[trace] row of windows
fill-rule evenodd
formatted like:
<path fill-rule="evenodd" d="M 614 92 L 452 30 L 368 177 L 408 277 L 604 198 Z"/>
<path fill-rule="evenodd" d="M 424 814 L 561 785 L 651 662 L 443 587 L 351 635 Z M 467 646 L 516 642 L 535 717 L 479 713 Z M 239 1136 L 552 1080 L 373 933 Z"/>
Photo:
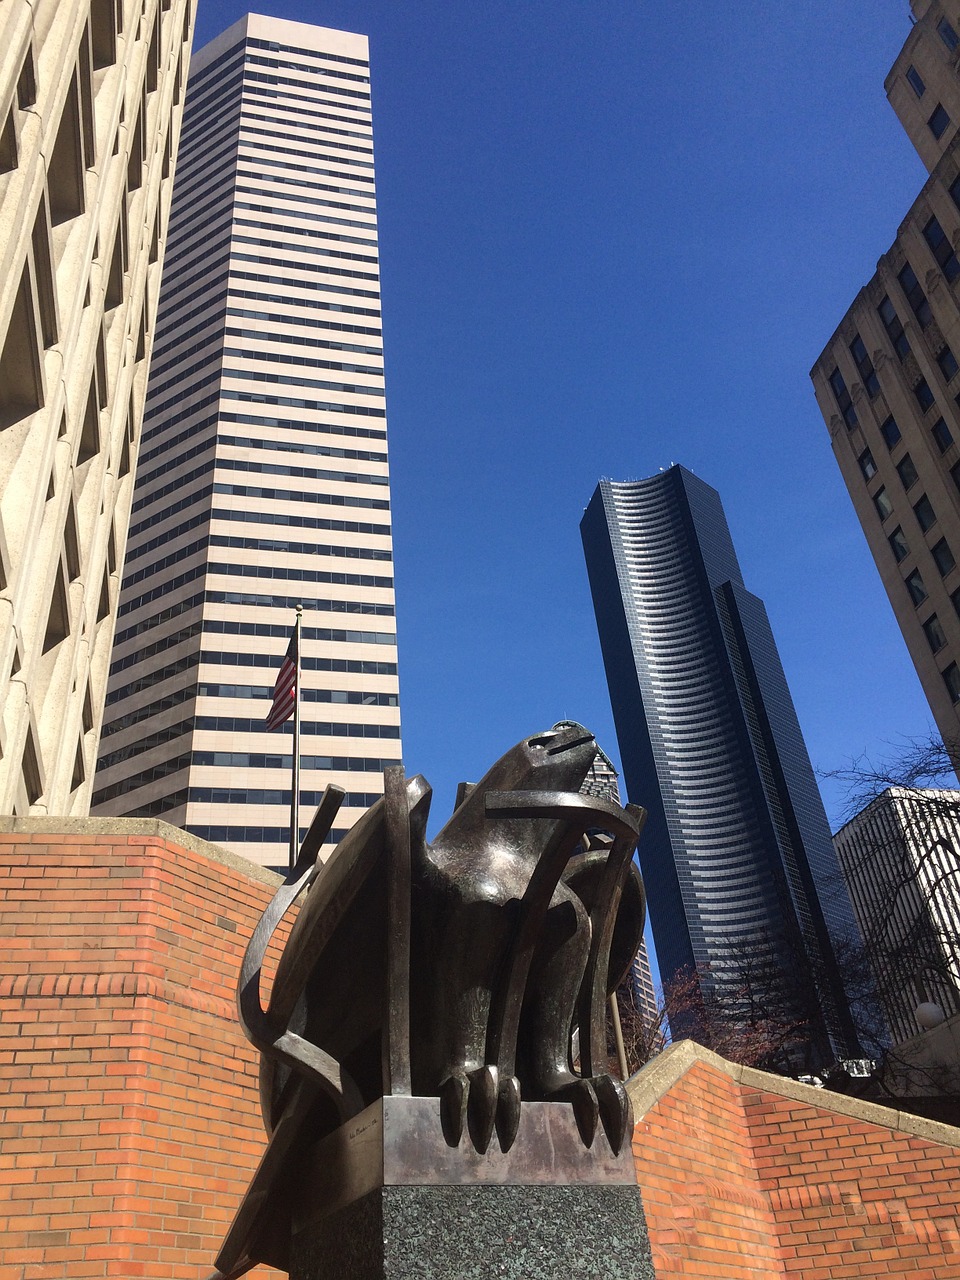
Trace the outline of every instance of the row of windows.
<path fill-rule="evenodd" d="M 193 803 L 205 803 L 239 805 L 291 805 L 291 789 L 226 788 L 222 787 L 191 787 L 188 791 L 188 802 Z M 345 793 L 344 805 L 359 808 L 369 808 L 382 798 L 381 793 Z M 323 797 L 324 791 L 305 790 L 300 792 L 300 804 L 306 806 L 318 806 Z"/>
<path fill-rule="evenodd" d="M 301 667 L 304 671 L 385 676 L 396 676 L 397 663 L 368 659 L 324 657 L 301 653 Z M 267 636 L 275 638 L 289 638 L 289 625 L 261 623 L 241 623 L 234 620 L 204 619 L 202 629 L 205 634 L 222 634 Z M 202 650 L 200 661 L 207 664 L 277 668 L 277 656 L 268 655 Z M 320 639 L 317 628 L 304 626 L 301 633 L 302 640 Z"/>
<path fill-rule="evenodd" d="M 335 691 L 302 687 L 300 695 L 303 702 L 390 707 L 398 706 L 397 694 L 353 691 Z M 273 685 L 243 685 L 216 683 L 201 683 L 198 687 L 199 696 L 267 700 L 272 698 Z M 273 657 L 273 667 L 277 666 L 277 659 Z"/>
<path fill-rule="evenodd" d="M 282 203 L 282 211 L 286 217 L 301 217 L 300 210 L 291 206 L 291 202 L 327 209 L 365 212 L 375 214 L 375 210 L 305 195 L 295 191 L 276 192 L 276 200 Z M 234 189 L 238 196 L 249 196 L 263 198 L 267 195 L 262 185 L 250 187 L 243 185 L 239 179 L 256 180 L 258 175 L 251 173 L 238 173 Z M 323 215 L 323 220 L 328 220 L 337 225 L 369 230 L 372 234 L 376 232 L 376 222 Z M 263 206 L 239 205 L 253 211 L 263 211 Z M 279 212 L 278 204 L 265 207 L 275 213 Z"/>
<path fill-rule="evenodd" d="M 276 52 L 281 52 L 293 54 L 300 58 L 319 61 L 330 61 L 364 68 L 368 68 L 369 64 L 364 60 L 342 55 L 338 55 L 325 51 L 308 50 L 293 46 L 289 46 L 272 41 L 266 41 L 250 38 L 247 41 L 248 46 Z"/>
<path fill-rule="evenodd" d="M 293 609 L 302 606 L 305 610 L 320 611 L 317 607 L 321 602 L 297 596 L 283 596 L 246 593 L 209 591 L 205 598 L 212 603 L 222 603 Z M 317 639 L 334 642 L 363 643 L 369 644 L 396 645 L 396 634 L 370 631 L 359 631 L 324 628 L 313 628 Z"/>
<path fill-rule="evenodd" d="M 282 827 L 227 825 L 208 825 L 189 823 L 184 827 L 188 832 L 201 839 L 211 842 L 232 846 L 243 843 L 280 844 L 286 846 L 289 836 L 288 828 Z M 326 845 L 335 845 L 347 835 L 347 829 L 332 828 L 323 842 Z M 267 867 L 281 874 L 286 874 L 288 868 L 284 865 Z M 301 841 L 305 837 L 307 829 L 301 827 L 300 836 Z M 143 811 L 138 808 L 135 814 L 140 815 Z"/>
<path fill-rule="evenodd" d="M 310 81 L 271 73 L 250 71 L 245 68 L 244 75 L 244 84 L 279 85 L 288 86 L 309 92 L 315 90 L 307 97 L 284 90 L 280 95 L 287 101 L 317 103 L 356 112 L 358 116 L 369 116 L 371 108 L 355 103 L 337 102 L 336 97 L 348 97 L 358 99 L 364 103 L 370 103 L 370 92 L 363 92 L 326 84 L 315 86 Z M 247 65 L 263 60 L 248 58 Z M 341 118 L 348 122 L 354 117 L 346 116 Z M 326 93 L 335 97 L 325 97 Z"/>
<path fill-rule="evenodd" d="M 117 633 L 114 641 L 115 647 L 134 637 L 141 638 L 148 631 L 203 604 L 206 594 L 201 592 L 162 609 L 150 617 Z M 202 628 L 206 633 L 289 637 L 289 626 L 267 623 L 251 623 L 217 619 L 205 619 Z M 333 664 L 314 668 L 320 670 L 379 674 L 396 674 L 396 664 L 338 659 L 316 659 L 320 662 Z M 392 588 L 393 577 L 353 574 L 331 574 L 332 580 L 344 585 Z M 301 635 L 306 639 L 315 639 L 314 628 L 304 627 Z M 307 660 L 305 656 L 302 660 L 305 666 Z"/>
<path fill-rule="evenodd" d="M 300 269 L 351 279 L 379 283 L 379 271 L 360 271 L 355 268 L 332 266 L 328 262 L 315 260 L 336 257 L 340 259 L 349 258 L 355 261 L 377 264 L 377 259 L 367 255 L 349 254 L 342 251 L 332 251 L 324 246 L 310 244 L 296 245 L 291 242 L 283 244 L 260 237 L 246 236 L 233 236 L 232 245 L 242 244 L 269 249 L 294 251 L 299 254 L 308 255 L 314 260 L 303 264 L 287 259 L 287 265 Z M 234 257 L 240 261 L 251 261 L 269 265 L 283 265 L 283 260 L 257 255 L 235 253 Z M 379 296 L 378 291 L 366 296 Z M 321 234 L 315 233 L 319 239 Z"/>
<path fill-rule="evenodd" d="M 308 101 L 292 95 L 281 95 L 274 91 L 266 90 L 255 85 L 249 85 L 246 90 L 244 96 L 247 100 L 244 105 L 261 106 L 265 111 L 269 110 L 271 118 L 275 120 L 283 114 L 293 116 L 293 123 L 299 123 L 304 117 L 343 124 L 356 124 L 362 127 L 353 129 L 334 128 L 326 124 L 317 127 L 327 133 L 363 140 L 369 140 L 371 135 L 370 125 L 338 114 L 320 111 L 312 106 L 291 104 Z M 259 103 L 257 99 L 266 100 Z"/>
<path fill-rule="evenodd" d="M 225 316 L 261 321 L 270 325 L 279 324 L 289 325 L 290 327 L 320 329 L 331 332 L 358 334 L 371 337 L 382 337 L 382 328 L 341 323 L 325 317 L 295 316 L 282 313 L 275 313 L 228 307 L 225 311 Z M 382 347 L 371 348 L 345 345 L 343 349 L 359 351 L 382 355 Z M 252 295 L 248 295 L 269 303 L 286 302 L 285 298 L 267 295 Z"/>
<path fill-rule="evenodd" d="M 125 657 L 114 659 L 109 667 L 109 674 L 111 678 L 123 671 L 158 654 L 174 648 L 179 644 L 195 637 L 201 633 L 202 623 L 200 619 L 172 634 L 138 648 Z"/>
<path fill-rule="evenodd" d="M 319 338 L 300 334 L 265 332 L 261 329 L 245 329 L 226 326 L 223 331 L 225 336 L 260 342 L 266 341 L 307 348 L 313 348 L 330 351 L 354 352 L 382 356 L 382 347 L 345 343 L 326 337 Z M 362 372 L 383 376 L 384 371 L 383 366 L 358 366 L 341 364 L 328 366 L 334 368 L 338 367 L 349 372 Z"/>
<path fill-rule="evenodd" d="M 327 51 L 306 50 L 296 46 L 289 46 L 272 41 L 264 41 L 248 37 L 247 46 L 278 52 L 292 53 L 301 58 L 322 61 L 328 61 L 365 68 L 369 67 L 368 61 L 343 55 L 337 55 Z"/>
<path fill-rule="evenodd" d="M 385 409 L 362 405 L 346 405 L 305 399 L 301 397 L 275 396 L 264 393 L 242 391 L 230 388 L 222 388 L 220 395 L 220 399 L 231 399 L 246 403 L 265 404 L 289 408 L 300 408 L 320 412 L 334 412 L 359 416 L 386 417 Z"/>
<path fill-rule="evenodd" d="M 296 453 L 314 456 L 321 456 L 373 462 L 387 462 L 389 457 L 385 453 L 366 450 L 346 449 L 342 447 L 271 438 L 236 437 L 221 435 L 219 443 L 239 448 Z"/>
<path fill-rule="evenodd" d="M 231 769 L 289 769 L 293 763 L 293 755 L 269 751 L 194 751 L 193 764 L 208 767 Z M 302 769 L 321 769 L 334 773 L 380 773 L 396 764 L 402 764 L 401 760 L 389 760 L 376 756 L 340 755 L 302 755 L 300 762 Z"/>
<path fill-rule="evenodd" d="M 361 384 L 343 383 L 307 378 L 301 375 L 284 376 L 269 371 L 223 368 L 224 377 L 262 382 L 277 385 L 287 385 L 381 398 L 384 393 L 382 387 Z M 292 358 L 280 353 L 249 353 L 240 349 L 224 349 L 224 356 L 228 358 L 250 359 L 287 364 L 309 364 L 313 361 Z"/>
<path fill-rule="evenodd" d="M 121 716 L 109 719 L 105 718 L 101 736 L 101 750 L 106 739 L 114 734 L 132 727 L 166 711 L 181 706 L 195 697 L 195 691 L 193 683 L 171 692 L 148 704 L 141 703 Z"/>
<path fill-rule="evenodd" d="M 298 566 L 262 565 L 208 564 L 208 573 L 218 576 L 283 580 L 306 583 L 320 583 L 325 581 L 322 571 L 311 570 Z M 316 600 L 311 602 L 311 606 L 318 611 L 356 613 L 370 615 L 393 617 L 394 611 L 393 606 L 381 603 L 343 600 Z"/>
<path fill-rule="evenodd" d="M 288 147 L 275 146 L 253 139 L 241 139 L 238 163 L 257 164 L 261 169 L 280 170 L 285 172 L 306 173 L 316 177 L 330 177 L 365 187 L 374 185 L 374 176 L 317 166 L 332 163 L 350 163 L 349 160 L 295 152 Z M 331 193 L 373 198 L 373 192 L 364 190 L 352 185 L 346 187 L 316 182 L 297 181 L 296 184 Z M 263 173 L 264 178 L 271 182 L 293 182 L 297 180 L 278 177 L 275 173 Z M 311 164 L 299 164 L 293 158 L 296 154 L 312 160 Z"/>
<path fill-rule="evenodd" d="M 335 141 L 316 136 L 316 147 L 327 146 L 335 150 L 335 156 L 326 157 L 323 152 L 316 152 L 323 158 L 337 159 L 351 165 L 374 168 L 373 161 L 344 156 L 345 151 L 371 156 L 373 152 L 370 144 L 363 146 L 343 142 L 342 137 L 356 135 L 348 131 L 328 127 L 302 124 L 300 128 L 315 130 L 317 135 L 324 133 L 338 135 Z M 250 108 L 250 104 L 242 102 L 240 117 L 241 139 L 249 134 L 308 144 L 313 138 L 302 137 L 276 127 L 261 129 L 251 127 L 249 120 L 276 126 L 277 122 L 275 117 L 260 114 Z M 291 149 L 291 154 L 311 156 L 313 152 Z"/>
<path fill-rule="evenodd" d="M 235 199 L 233 206 L 234 210 L 241 210 L 252 213 L 267 214 L 276 217 L 282 216 L 288 220 L 292 218 L 332 226 L 365 229 L 371 233 L 368 237 L 361 237 L 330 233 L 330 239 L 376 248 L 376 224 L 310 212 L 306 210 L 286 208 L 280 209 L 275 205 L 254 203 L 246 200 Z M 242 188 L 236 187 L 235 192 L 250 195 L 263 197 L 263 192 L 257 188 Z M 249 224 L 276 231 L 277 224 L 252 222 Z M 238 218 L 235 225 L 244 225 Z M 297 227 L 291 227 L 292 233 L 296 233 Z M 308 203 L 324 203 L 312 200 Z"/>
<path fill-rule="evenodd" d="M 250 263 L 271 267 L 277 266 L 292 272 L 310 273 L 328 276 L 333 275 L 355 279 L 378 281 L 378 276 L 343 268 L 331 268 L 327 263 L 318 261 L 298 261 L 291 258 L 284 259 L 262 254 L 239 252 L 234 249 L 231 253 L 232 261 Z M 379 288 L 373 289 L 353 288 L 335 285 L 326 281 L 319 281 L 315 283 L 296 281 L 300 288 L 319 288 L 326 293 L 334 293 L 376 299 L 380 296 Z M 298 251 L 303 253 L 318 252 L 309 246 Z"/>
<path fill-rule="evenodd" d="M 116 765 L 134 758 L 169 742 L 178 740 L 192 731 L 193 722 L 191 718 L 160 729 L 141 737 L 111 752 L 101 754 L 97 763 L 97 771 L 104 771 Z M 191 691 L 185 691 L 189 696 Z"/>
<path fill-rule="evenodd" d="M 313 77 L 324 76 L 369 85 L 369 77 L 347 73 L 324 67 L 304 67 L 301 62 L 290 61 L 274 57 L 264 57 L 248 53 L 245 60 L 245 66 L 260 66 L 270 68 L 279 68 L 296 71 L 311 77 L 305 82 L 289 81 L 298 85 L 303 83 L 311 86 L 314 82 Z M 336 85 L 320 85 L 323 90 L 370 101 L 369 89 L 362 91 L 350 90 Z"/>
<path fill-rule="evenodd" d="M 91 802 L 93 806 L 109 801 L 152 782 L 161 780 L 187 767 L 190 761 L 190 754 L 186 753 L 178 757 L 157 763 L 150 768 L 130 777 L 95 790 Z"/>
<path fill-rule="evenodd" d="M 354 724 L 342 724 L 326 722 L 317 722 L 301 719 L 300 728 L 301 735 L 312 736 L 341 737 L 364 739 L 400 739 L 400 728 L 396 725 Z M 264 720 L 239 717 L 196 716 L 195 729 L 201 732 L 208 731 L 234 733 L 264 733 Z M 271 732 L 292 733 L 292 720 L 288 720 Z"/>

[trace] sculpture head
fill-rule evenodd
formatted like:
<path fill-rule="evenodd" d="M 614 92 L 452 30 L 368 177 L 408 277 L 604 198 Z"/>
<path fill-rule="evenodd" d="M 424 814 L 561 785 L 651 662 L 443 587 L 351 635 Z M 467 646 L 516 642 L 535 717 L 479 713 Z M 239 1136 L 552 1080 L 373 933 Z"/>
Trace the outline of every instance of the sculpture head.
<path fill-rule="evenodd" d="M 597 748 L 594 736 L 578 724 L 568 727 L 551 729 L 523 739 L 498 760 L 477 784 L 471 788 L 434 841 L 434 848 L 441 848 L 452 835 L 460 842 L 467 831 L 484 829 L 489 840 L 497 821 L 486 816 L 485 797 L 490 792 L 533 791 L 578 791 L 595 758 Z"/>

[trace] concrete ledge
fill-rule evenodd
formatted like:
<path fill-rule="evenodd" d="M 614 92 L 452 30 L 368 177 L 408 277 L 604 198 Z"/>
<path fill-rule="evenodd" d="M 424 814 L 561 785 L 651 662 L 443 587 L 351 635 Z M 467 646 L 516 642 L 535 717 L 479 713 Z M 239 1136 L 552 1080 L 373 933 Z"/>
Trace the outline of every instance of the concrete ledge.
<path fill-rule="evenodd" d="M 120 836 L 124 838 L 142 836 L 153 837 L 175 845 L 256 879 L 275 888 L 283 880 L 278 874 L 222 847 L 204 840 L 158 819 L 106 817 L 76 818 L 61 816 L 40 816 L 18 817 L 0 816 L 0 834 L 27 835 L 37 834 L 54 835 Z"/>
<path fill-rule="evenodd" d="M 960 1148 L 960 1128 L 881 1105 L 805 1084 L 785 1077 L 734 1063 L 690 1040 L 683 1040 L 672 1045 L 630 1079 L 625 1085 L 633 1106 L 635 1121 L 639 1121 L 697 1063 L 712 1067 L 744 1087 L 770 1093 L 929 1141 Z"/>

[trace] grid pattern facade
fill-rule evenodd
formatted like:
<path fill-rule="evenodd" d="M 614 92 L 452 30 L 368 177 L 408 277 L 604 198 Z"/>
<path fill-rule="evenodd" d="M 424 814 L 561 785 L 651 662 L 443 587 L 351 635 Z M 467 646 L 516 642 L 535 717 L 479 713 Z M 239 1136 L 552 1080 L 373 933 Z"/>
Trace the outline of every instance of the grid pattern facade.
<path fill-rule="evenodd" d="M 914 1 L 916 22 L 886 82 L 889 99 L 931 175 L 901 225 L 892 247 L 880 258 L 876 274 L 861 291 L 811 371 L 817 401 L 829 429 L 833 450 L 937 725 L 957 767 L 960 761 L 960 352 L 960 2 L 933 4 Z"/>
<path fill-rule="evenodd" d="M 84 815 L 88 811 L 132 492 L 132 470 L 140 440 L 147 365 L 152 341 L 192 21 L 191 0 L 9 0 L 3 5 L 0 62 L 0 498 L 0 812 Z"/>
<path fill-rule="evenodd" d="M 96 814 L 157 816 L 270 866 L 285 863 L 291 782 L 292 724 L 265 732 L 270 693 L 298 605 L 302 603 L 301 825 L 305 826 L 328 781 L 348 792 L 333 841 L 382 793 L 382 768 L 400 761 L 400 730 L 368 50 L 364 36 L 250 15 L 193 56 L 158 327 L 94 801 Z"/>
<path fill-rule="evenodd" d="M 877 987 L 894 1040 L 899 1043 L 919 1033 L 914 1011 L 920 1003 L 933 1000 L 949 1015 L 960 1011 L 960 816 L 957 792 L 893 787 L 883 793 L 835 834 L 834 843 L 875 972 Z"/>
<path fill-rule="evenodd" d="M 820 1063 L 855 1053 L 856 1045 L 830 939 L 857 935 L 835 862 L 827 823 L 762 602 L 746 592 L 718 494 L 685 469 L 674 467 L 647 480 L 624 484 L 602 481 L 587 509 L 581 528 L 628 793 L 650 813 L 640 850 L 661 972 L 669 975 L 696 964 L 717 984 L 742 984 L 745 963 L 784 975 L 783 1006 L 808 1019 Z M 799 986 L 817 994 L 808 1007 L 798 1008 Z"/>

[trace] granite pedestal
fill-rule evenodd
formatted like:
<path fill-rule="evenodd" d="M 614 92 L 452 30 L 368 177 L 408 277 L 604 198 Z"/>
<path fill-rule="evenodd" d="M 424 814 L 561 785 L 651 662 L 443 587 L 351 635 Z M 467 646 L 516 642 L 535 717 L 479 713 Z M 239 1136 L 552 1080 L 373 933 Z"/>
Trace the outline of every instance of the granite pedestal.
<path fill-rule="evenodd" d="M 313 1149 L 303 1168 L 294 1212 L 290 1280 L 520 1280 L 654 1280 L 648 1239 L 629 1143 L 615 1156 L 601 1130 L 588 1151 L 582 1143 L 569 1105 L 556 1103 L 524 1103 L 518 1139 L 508 1152 L 501 1152 L 495 1135 L 490 1150 L 480 1156 L 465 1137 L 456 1150 L 442 1140 L 437 1098 L 385 1097 Z"/>

